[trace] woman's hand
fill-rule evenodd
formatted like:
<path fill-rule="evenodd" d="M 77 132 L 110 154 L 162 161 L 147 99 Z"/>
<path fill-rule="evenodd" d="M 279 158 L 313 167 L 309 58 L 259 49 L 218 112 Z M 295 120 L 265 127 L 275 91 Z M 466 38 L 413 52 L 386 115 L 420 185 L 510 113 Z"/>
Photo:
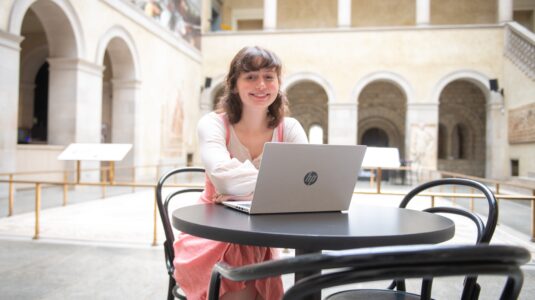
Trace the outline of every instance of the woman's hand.
<path fill-rule="evenodd" d="M 238 196 L 228 195 L 224 195 L 216 193 L 214 196 L 214 199 L 213 199 L 215 203 L 221 203 L 221 202 L 230 200 L 237 201 L 249 201 L 253 199 L 253 197 L 254 193 L 252 191 L 250 194 L 246 195 Z"/>

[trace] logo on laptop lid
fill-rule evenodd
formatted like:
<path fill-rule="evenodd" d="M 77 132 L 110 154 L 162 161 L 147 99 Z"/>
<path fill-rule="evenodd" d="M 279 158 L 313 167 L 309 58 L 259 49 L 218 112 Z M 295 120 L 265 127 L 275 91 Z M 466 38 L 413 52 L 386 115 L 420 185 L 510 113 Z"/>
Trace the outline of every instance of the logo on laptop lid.
<path fill-rule="evenodd" d="M 315 183 L 316 182 L 318 178 L 318 174 L 312 170 L 305 175 L 304 180 L 305 185 L 307 185 L 309 186 Z"/>

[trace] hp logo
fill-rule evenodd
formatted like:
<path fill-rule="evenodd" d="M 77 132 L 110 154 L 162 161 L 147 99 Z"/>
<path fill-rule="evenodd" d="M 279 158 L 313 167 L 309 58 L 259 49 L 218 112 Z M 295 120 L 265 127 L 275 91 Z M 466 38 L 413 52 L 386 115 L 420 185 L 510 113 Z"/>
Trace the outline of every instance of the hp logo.
<path fill-rule="evenodd" d="M 318 174 L 316 172 L 312 171 L 306 174 L 304 178 L 304 183 L 309 186 L 313 184 L 317 181 L 318 177 Z"/>

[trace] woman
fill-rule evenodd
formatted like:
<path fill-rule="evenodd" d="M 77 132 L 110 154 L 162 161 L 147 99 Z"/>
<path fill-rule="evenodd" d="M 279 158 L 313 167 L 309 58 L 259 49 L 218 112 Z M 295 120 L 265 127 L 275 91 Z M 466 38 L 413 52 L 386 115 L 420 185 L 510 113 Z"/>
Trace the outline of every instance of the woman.
<path fill-rule="evenodd" d="M 296 119 L 285 117 L 288 102 L 280 89 L 281 63 L 279 59 L 274 53 L 259 47 L 245 47 L 237 53 L 231 63 L 226 82 L 225 92 L 221 100 L 217 111 L 206 115 L 199 121 L 198 132 L 201 158 L 204 164 L 207 176 L 205 190 L 200 199 L 204 203 L 216 203 L 229 199 L 252 199 L 264 144 L 270 142 L 307 143 L 306 133 Z M 246 265 L 276 258 L 278 254 L 272 248 L 233 244 L 204 239 L 181 233 L 174 245 L 175 257 L 175 278 L 190 300 L 206 299 L 211 269 L 216 262 L 223 261 L 232 266 Z M 248 282 L 234 282 L 223 279 L 221 286 L 221 299 L 227 300 L 242 299 L 280 299 L 283 293 L 282 280 L 278 277 Z"/>

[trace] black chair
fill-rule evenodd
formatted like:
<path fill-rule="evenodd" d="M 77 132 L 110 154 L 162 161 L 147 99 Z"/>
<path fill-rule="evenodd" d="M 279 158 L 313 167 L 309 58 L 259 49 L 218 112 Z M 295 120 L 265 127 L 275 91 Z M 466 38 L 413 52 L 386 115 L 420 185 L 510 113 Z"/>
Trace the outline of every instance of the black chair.
<path fill-rule="evenodd" d="M 455 276 L 500 275 L 507 276 L 507 281 L 502 291 L 500 299 L 517 299 L 521 290 L 523 282 L 523 275 L 520 266 L 530 260 L 530 252 L 523 248 L 515 246 L 495 245 L 426 245 L 368 248 L 318 254 L 311 254 L 239 267 L 231 267 L 223 263 L 216 264 L 212 272 L 208 300 L 219 299 L 219 288 L 222 277 L 235 281 L 246 281 L 299 272 L 329 270 L 329 271 L 303 278 L 285 292 L 283 299 L 302 299 L 326 288 L 353 283 L 402 278 L 423 278 Z M 328 299 L 352 299 L 342 292 L 331 295 Z M 395 294 L 391 299 L 407 299 Z M 468 299 L 468 295 L 463 291 L 461 299 Z M 422 299 L 429 299 L 422 290 Z M 371 295 L 369 299 L 376 299 Z"/>
<path fill-rule="evenodd" d="M 167 180 L 174 175 L 178 174 L 195 173 L 203 173 L 206 171 L 202 168 L 194 167 L 188 167 L 184 168 L 179 168 L 170 171 L 161 176 L 158 182 L 156 190 L 156 197 L 159 214 L 160 215 L 165 235 L 164 248 L 166 265 L 169 278 L 169 282 L 167 299 L 172 299 L 176 298 L 181 299 L 187 299 L 182 293 L 173 276 L 174 270 L 173 262 L 174 258 L 174 254 L 173 243 L 175 238 L 169 217 L 169 213 L 168 209 L 170 201 L 174 199 L 178 195 L 194 192 L 199 193 L 203 191 L 203 188 L 192 188 L 180 189 L 168 194 L 164 201 L 163 199 L 162 190 Z"/>
<path fill-rule="evenodd" d="M 472 179 L 452 178 L 446 178 L 431 181 L 420 185 L 411 190 L 402 200 L 399 207 L 406 208 L 409 204 L 411 200 L 421 192 L 434 187 L 448 185 L 456 185 L 467 186 L 478 190 L 486 197 L 488 208 L 487 221 L 485 222 L 476 214 L 462 208 L 450 207 L 433 207 L 425 209 L 423 211 L 435 213 L 444 213 L 457 215 L 465 217 L 471 220 L 476 227 L 476 231 L 477 235 L 475 244 L 488 244 L 492 237 L 496 227 L 498 219 L 498 205 L 495 197 L 491 190 L 485 185 Z M 478 299 L 479 295 L 480 287 L 477 283 L 477 277 L 467 277 L 464 282 L 465 288 L 464 290 L 467 294 L 467 299 Z M 422 282 L 422 291 L 428 299 L 431 296 L 432 278 L 425 278 Z M 403 280 L 396 280 L 387 288 L 391 290 L 395 288 L 403 294 L 406 290 L 405 283 Z M 368 290 L 360 291 L 347 291 L 347 293 L 352 293 L 351 297 L 357 297 L 357 294 L 362 294 L 357 298 L 365 298 Z M 385 299 L 390 298 L 390 292 L 385 290 Z M 378 291 L 372 291 L 374 294 Z"/>

